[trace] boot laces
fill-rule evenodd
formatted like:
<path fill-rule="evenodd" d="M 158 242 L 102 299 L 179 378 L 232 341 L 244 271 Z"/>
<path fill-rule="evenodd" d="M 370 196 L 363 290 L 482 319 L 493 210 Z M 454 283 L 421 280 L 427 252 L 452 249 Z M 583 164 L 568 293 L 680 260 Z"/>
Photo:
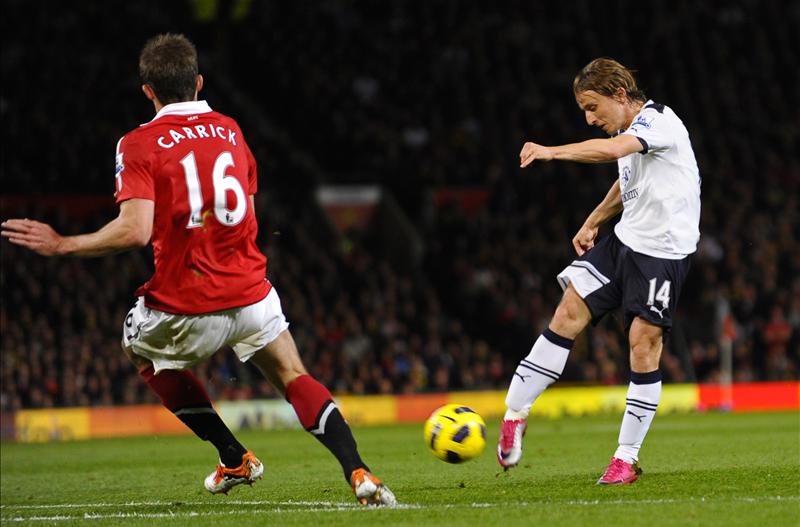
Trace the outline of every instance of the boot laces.
<path fill-rule="evenodd" d="M 517 427 L 520 426 L 521 421 L 517 420 L 507 420 L 502 422 L 501 433 L 501 448 L 505 451 L 510 450 L 514 445 L 514 441 L 516 433 Z"/>
<path fill-rule="evenodd" d="M 605 473 L 603 479 L 616 481 L 617 480 L 623 479 L 623 474 L 627 471 L 628 467 L 627 463 L 622 460 L 618 458 L 613 458 L 610 464 L 607 468 Z"/>

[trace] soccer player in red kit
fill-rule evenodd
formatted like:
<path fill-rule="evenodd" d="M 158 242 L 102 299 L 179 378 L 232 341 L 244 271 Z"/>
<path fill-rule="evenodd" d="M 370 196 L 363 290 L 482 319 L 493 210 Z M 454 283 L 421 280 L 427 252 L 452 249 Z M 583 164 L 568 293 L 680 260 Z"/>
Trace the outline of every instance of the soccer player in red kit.
<path fill-rule="evenodd" d="M 164 34 L 147 41 L 138 64 L 145 96 L 155 104 L 155 119 L 126 134 L 118 143 L 116 158 L 116 199 L 120 207 L 120 215 L 95 233 L 62 237 L 46 224 L 26 219 L 12 219 L 2 223 L 2 235 L 11 242 L 45 255 L 99 256 L 153 244 L 155 275 L 136 292 L 138 300 L 124 321 L 122 348 L 163 403 L 200 438 L 211 442 L 218 450 L 220 462 L 203 484 L 212 493 L 226 493 L 234 486 L 259 480 L 265 467 L 254 454 L 240 444 L 213 408 L 203 385 L 188 368 L 230 345 L 241 361 L 252 361 L 292 404 L 302 425 L 330 450 L 339 461 L 360 504 L 395 505 L 394 494 L 374 476 L 360 458 L 353 435 L 328 390 L 306 372 L 288 328 L 277 293 L 266 277 L 266 259 L 256 245 L 257 226 L 253 197 L 257 189 L 256 163 L 237 123 L 196 98 L 203 85 L 194 45 L 182 35 Z"/>

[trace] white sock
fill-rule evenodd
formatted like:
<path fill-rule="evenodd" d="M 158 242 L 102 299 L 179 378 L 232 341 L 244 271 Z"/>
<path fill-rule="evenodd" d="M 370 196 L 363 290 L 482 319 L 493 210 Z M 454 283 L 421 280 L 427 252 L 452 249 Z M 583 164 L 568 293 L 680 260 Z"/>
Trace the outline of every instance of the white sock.
<path fill-rule="evenodd" d="M 632 372 L 627 397 L 625 410 L 619 436 L 619 446 L 613 456 L 629 463 L 637 462 L 640 448 L 655 415 L 660 399 L 662 388 L 661 375 L 660 370 L 646 373 L 638 373 Z"/>
<path fill-rule="evenodd" d="M 505 415 L 505 419 L 526 419 L 533 403 L 547 387 L 559 378 L 563 370 L 574 341 L 558 335 L 547 328 L 536 341 L 527 357 L 521 360 L 513 376 L 505 401 L 508 409 Z"/>

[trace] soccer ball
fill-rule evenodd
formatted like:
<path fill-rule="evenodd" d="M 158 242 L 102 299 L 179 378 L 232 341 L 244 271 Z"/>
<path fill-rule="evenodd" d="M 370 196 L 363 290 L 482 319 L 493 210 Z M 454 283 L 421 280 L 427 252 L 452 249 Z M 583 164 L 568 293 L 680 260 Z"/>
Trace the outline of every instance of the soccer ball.
<path fill-rule="evenodd" d="M 480 415 L 470 408 L 459 404 L 448 404 L 434 411 L 425 423 L 424 430 L 424 436 L 426 444 L 435 456 L 449 463 L 460 463 L 477 457 L 484 449 L 486 442 L 486 426 Z"/>

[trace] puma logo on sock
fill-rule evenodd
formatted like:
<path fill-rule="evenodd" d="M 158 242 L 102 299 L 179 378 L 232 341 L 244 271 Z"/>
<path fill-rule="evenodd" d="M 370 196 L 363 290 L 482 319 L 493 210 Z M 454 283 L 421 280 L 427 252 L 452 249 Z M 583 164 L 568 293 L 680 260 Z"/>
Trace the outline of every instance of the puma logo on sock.
<path fill-rule="evenodd" d="M 627 413 L 635 417 L 640 421 L 638 422 L 642 422 L 642 419 L 647 415 L 645 414 L 644 414 L 640 416 L 636 414 L 629 410 L 628 409 Z"/>

